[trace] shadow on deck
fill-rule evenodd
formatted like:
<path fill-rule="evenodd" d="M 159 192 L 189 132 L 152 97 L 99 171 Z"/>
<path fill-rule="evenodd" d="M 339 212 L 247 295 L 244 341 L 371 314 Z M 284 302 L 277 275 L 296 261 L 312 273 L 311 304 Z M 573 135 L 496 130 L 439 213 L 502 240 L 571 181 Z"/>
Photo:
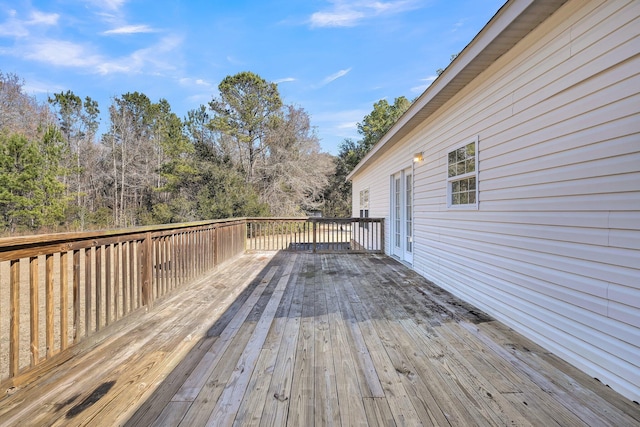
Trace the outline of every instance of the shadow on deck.
<path fill-rule="evenodd" d="M 478 310 L 437 287 L 389 257 L 370 254 L 318 254 L 281 252 L 247 254 L 160 300 L 153 309 L 111 326 L 103 341 L 74 350 L 75 354 L 19 390 L 10 390 L 0 402 L 0 425 L 185 425 L 270 425 L 274 426 L 351 425 L 639 425 L 640 408 Z"/>

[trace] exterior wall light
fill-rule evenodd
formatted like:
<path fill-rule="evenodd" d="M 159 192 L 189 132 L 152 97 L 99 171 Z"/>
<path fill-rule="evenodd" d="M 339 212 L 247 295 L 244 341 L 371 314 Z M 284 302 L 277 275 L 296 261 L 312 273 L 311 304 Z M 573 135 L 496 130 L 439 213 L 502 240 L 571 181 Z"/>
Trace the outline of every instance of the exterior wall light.
<path fill-rule="evenodd" d="M 423 160 L 423 153 L 421 152 L 414 154 L 413 158 L 413 162 L 416 163 L 422 162 Z"/>

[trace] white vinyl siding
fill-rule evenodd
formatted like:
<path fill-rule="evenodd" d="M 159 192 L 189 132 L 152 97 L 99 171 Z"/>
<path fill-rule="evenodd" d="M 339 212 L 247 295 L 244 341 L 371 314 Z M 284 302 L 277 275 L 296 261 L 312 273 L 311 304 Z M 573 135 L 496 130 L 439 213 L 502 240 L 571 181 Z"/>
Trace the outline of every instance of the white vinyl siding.
<path fill-rule="evenodd" d="M 372 216 L 389 216 L 389 176 L 402 168 L 415 152 L 424 152 L 424 161 L 415 165 L 413 177 L 413 268 L 422 275 L 477 306 L 628 397 L 640 401 L 640 54 L 640 1 L 592 1 L 572 0 L 567 3 L 396 145 L 354 176 L 354 186 L 371 187 Z M 478 151 L 478 210 L 449 209 L 446 172 L 450 150 L 467 143 L 478 134 L 482 149 Z"/>

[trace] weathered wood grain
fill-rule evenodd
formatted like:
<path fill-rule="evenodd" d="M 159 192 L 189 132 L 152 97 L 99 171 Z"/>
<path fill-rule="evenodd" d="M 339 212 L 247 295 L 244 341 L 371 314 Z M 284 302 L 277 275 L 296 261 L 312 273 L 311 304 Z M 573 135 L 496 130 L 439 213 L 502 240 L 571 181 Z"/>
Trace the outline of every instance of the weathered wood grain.
<path fill-rule="evenodd" d="M 640 422 L 640 409 L 585 375 L 447 293 L 420 278 L 395 261 L 379 255 L 293 254 L 248 254 L 156 301 L 153 310 L 134 310 L 129 317 L 91 332 L 91 339 L 61 352 L 59 365 L 45 359 L 24 386 L 0 399 L 0 424 L 168 426 L 237 425 L 290 426 L 349 425 L 543 425 L 547 426 L 636 425 Z M 184 236 L 181 250 L 192 256 L 200 238 Z M 186 269 L 204 265 L 206 260 L 184 260 Z M 139 298 L 138 281 L 131 298 Z M 159 261 L 165 261 L 159 245 Z"/>

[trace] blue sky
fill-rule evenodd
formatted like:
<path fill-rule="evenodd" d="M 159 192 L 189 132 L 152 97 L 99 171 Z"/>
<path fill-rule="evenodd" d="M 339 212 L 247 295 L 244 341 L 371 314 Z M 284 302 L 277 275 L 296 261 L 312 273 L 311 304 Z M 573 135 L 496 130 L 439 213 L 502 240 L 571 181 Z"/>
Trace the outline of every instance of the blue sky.
<path fill-rule="evenodd" d="M 465 47 L 503 4 L 504 0 L 218 0 L 205 1 L 153 0 L 72 0 L 46 1 L 0 0 L 0 72 L 17 74 L 24 79 L 25 91 L 43 100 L 54 93 L 70 90 L 80 97 L 90 96 L 98 101 L 104 123 L 112 97 L 135 91 L 145 93 L 153 102 L 165 97 L 179 117 L 186 116 L 187 111 L 208 103 L 217 92 L 217 86 L 224 77 L 243 71 L 251 71 L 270 81 L 276 82 L 285 103 L 300 106 L 308 112 L 315 127 L 323 150 L 335 154 L 344 138 L 358 138 L 356 124 L 371 111 L 374 103 L 383 98 L 391 102 L 399 96 L 415 99 L 435 78 L 437 69 L 448 66 L 450 56 Z"/>

